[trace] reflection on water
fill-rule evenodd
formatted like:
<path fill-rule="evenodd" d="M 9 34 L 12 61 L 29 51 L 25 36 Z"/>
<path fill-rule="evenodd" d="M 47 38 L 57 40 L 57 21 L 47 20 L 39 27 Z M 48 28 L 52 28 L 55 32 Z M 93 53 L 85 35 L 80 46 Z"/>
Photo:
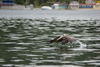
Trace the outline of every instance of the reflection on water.
<path fill-rule="evenodd" d="M 58 21 L 54 19 L 51 20 L 53 21 L 49 21 L 45 19 L 23 19 L 13 18 L 9 19 L 1 18 L 0 21 L 0 67 L 38 67 L 76 67 L 99 67 L 100 65 L 100 27 L 100 21 L 98 20 L 74 20 Z M 47 40 L 48 41 L 57 36 L 64 34 L 71 35 L 75 37 L 78 41 L 77 43 L 69 44 L 71 43 L 64 45 L 65 46 L 61 49 L 57 49 L 62 45 L 59 43 L 47 44 Z"/>

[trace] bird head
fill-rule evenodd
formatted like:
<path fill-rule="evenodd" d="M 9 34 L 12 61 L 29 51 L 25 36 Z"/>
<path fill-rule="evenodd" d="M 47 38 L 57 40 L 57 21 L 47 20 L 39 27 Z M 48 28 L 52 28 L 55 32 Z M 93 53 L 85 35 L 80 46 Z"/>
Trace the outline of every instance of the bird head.
<path fill-rule="evenodd" d="M 63 34 L 63 36 L 66 36 L 66 34 Z"/>

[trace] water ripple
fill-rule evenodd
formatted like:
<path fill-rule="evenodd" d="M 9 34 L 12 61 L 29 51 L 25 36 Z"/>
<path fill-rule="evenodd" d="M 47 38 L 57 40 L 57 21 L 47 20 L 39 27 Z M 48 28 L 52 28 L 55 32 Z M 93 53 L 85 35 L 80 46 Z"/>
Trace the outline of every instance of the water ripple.
<path fill-rule="evenodd" d="M 4 18 L 0 18 L 0 67 L 13 67 L 11 66 L 18 67 L 57 67 L 88 67 L 93 65 L 94 66 L 100 66 L 100 45 L 100 25 L 99 20 L 70 20 L 60 21 L 53 18 L 51 20 L 47 19 L 34 19 L 16 18 L 9 18 L 11 19 Z M 65 45 L 61 45 L 61 43 L 59 43 L 47 44 L 48 41 L 58 36 L 64 34 L 71 35 L 74 36 L 77 40 L 77 44 L 76 42 L 72 44 L 70 43 L 69 43 Z"/>

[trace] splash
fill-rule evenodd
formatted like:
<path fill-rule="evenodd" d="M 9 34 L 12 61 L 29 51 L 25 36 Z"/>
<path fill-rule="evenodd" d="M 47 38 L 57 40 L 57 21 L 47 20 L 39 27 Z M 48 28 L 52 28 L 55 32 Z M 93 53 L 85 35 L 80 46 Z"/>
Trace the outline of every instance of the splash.
<path fill-rule="evenodd" d="M 79 44 L 81 49 L 82 48 L 83 48 L 87 46 L 87 45 L 78 40 L 74 42 L 76 43 L 74 44 Z"/>

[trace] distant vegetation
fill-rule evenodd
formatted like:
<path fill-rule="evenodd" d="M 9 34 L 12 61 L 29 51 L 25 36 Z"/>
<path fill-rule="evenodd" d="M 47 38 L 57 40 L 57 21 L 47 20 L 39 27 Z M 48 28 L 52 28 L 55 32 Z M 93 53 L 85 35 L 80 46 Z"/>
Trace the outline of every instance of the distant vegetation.
<path fill-rule="evenodd" d="M 53 4 L 49 3 L 47 2 L 61 2 L 59 3 L 65 2 L 69 4 L 71 1 L 77 1 L 81 3 L 85 3 L 85 0 L 15 0 L 15 3 L 23 5 L 33 4 L 35 6 L 41 6 L 48 5 L 49 6 Z"/>

